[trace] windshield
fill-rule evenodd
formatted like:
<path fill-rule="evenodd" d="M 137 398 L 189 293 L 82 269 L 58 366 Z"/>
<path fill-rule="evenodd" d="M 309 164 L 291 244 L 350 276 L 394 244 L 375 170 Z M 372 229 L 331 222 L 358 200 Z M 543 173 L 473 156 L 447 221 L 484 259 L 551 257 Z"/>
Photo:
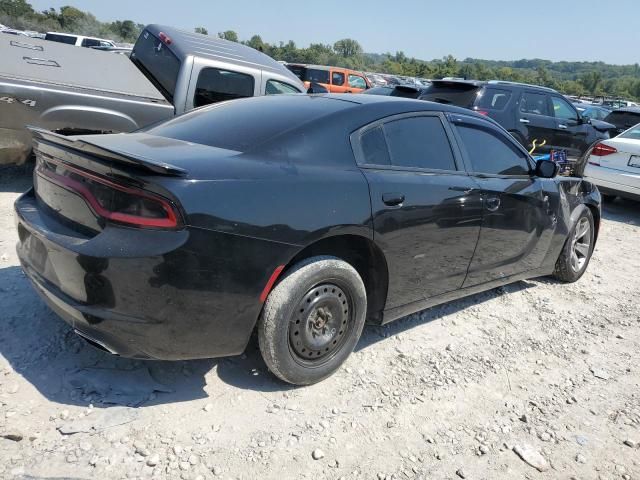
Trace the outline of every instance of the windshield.
<path fill-rule="evenodd" d="M 163 42 L 148 31 L 144 31 L 140 36 L 135 46 L 131 55 L 132 60 L 169 101 L 172 101 L 175 91 L 177 79 L 180 68 L 180 61 Z"/>
<path fill-rule="evenodd" d="M 632 128 L 623 133 L 619 135 L 619 138 L 625 138 L 637 140 L 640 140 L 640 123 Z"/>

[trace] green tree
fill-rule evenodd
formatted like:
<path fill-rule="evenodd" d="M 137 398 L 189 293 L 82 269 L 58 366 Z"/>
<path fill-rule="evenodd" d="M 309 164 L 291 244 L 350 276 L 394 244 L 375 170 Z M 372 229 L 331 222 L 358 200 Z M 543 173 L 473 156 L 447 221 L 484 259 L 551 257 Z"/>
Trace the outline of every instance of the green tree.
<path fill-rule="evenodd" d="M 128 42 L 135 42 L 141 31 L 141 30 L 137 24 L 130 20 L 126 20 L 122 21 L 118 21 L 112 22 L 110 26 L 110 30 L 125 41 Z"/>
<path fill-rule="evenodd" d="M 195 33 L 206 35 L 208 35 L 208 30 L 204 27 L 197 27 L 194 29 Z"/>
<path fill-rule="evenodd" d="M 33 14 L 34 11 L 31 5 L 24 0 L 0 0 L 0 13 L 12 17 L 20 17 Z"/>
<path fill-rule="evenodd" d="M 222 39 L 234 42 L 238 42 L 239 41 L 238 36 L 236 32 L 232 30 L 226 30 L 228 31 L 220 32 L 218 33 L 218 37 Z"/>
<path fill-rule="evenodd" d="M 64 6 L 60 8 L 60 13 L 58 17 L 61 26 L 64 30 L 72 31 L 76 29 L 84 22 L 86 18 L 86 13 L 74 7 L 70 6 Z"/>
<path fill-rule="evenodd" d="M 362 54 L 363 50 L 361 46 L 357 41 L 352 39 L 347 38 L 335 42 L 333 47 L 336 53 L 341 56 L 345 58 L 358 56 Z"/>

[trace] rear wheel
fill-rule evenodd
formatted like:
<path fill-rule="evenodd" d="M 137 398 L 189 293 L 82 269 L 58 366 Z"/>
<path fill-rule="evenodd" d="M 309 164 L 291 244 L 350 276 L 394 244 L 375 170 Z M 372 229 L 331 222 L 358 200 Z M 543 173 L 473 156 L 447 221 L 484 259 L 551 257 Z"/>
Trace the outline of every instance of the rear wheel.
<path fill-rule="evenodd" d="M 584 273 L 588 265 L 593 251 L 594 243 L 594 220 L 590 211 L 587 207 L 577 220 L 566 241 L 562 251 L 557 261 L 553 276 L 557 279 L 564 282 L 576 282 Z"/>
<path fill-rule="evenodd" d="M 283 381 L 298 385 L 309 385 L 320 381 L 334 373 L 350 355 L 358 340 L 365 322 L 367 301 L 364 283 L 355 269 L 349 264 L 335 257 L 313 257 L 295 265 L 271 292 L 265 303 L 258 327 L 258 336 L 261 353 L 270 371 Z"/>

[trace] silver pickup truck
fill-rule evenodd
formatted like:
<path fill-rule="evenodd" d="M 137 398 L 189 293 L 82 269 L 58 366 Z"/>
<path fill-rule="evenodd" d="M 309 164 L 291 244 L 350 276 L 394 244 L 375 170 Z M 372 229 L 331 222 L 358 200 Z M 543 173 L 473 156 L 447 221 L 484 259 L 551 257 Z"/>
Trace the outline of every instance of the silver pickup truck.
<path fill-rule="evenodd" d="M 31 150 L 31 136 L 25 125 L 30 125 L 67 135 L 94 133 L 129 132 L 207 104 L 238 98 L 261 95 L 304 92 L 305 88 L 301 81 L 281 64 L 264 54 L 244 45 L 158 25 L 149 25 L 141 34 L 129 58 L 125 56 L 36 39 L 24 39 L 6 35 L 0 37 L 0 164 L 22 163 L 29 157 Z"/>

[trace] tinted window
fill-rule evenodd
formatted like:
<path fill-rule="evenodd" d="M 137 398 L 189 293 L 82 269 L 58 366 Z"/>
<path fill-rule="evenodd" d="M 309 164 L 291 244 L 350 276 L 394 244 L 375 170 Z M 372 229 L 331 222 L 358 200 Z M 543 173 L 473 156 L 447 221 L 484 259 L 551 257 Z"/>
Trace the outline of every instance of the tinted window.
<path fill-rule="evenodd" d="M 479 109 L 490 109 L 501 110 L 505 108 L 512 95 L 510 91 L 496 88 L 484 88 L 476 103 L 476 107 Z"/>
<path fill-rule="evenodd" d="M 384 125 L 384 129 L 390 153 L 392 164 L 398 166 L 414 167 L 447 170 L 456 170 L 453 154 L 443 126 L 438 117 L 425 116 L 405 118 L 389 122 Z"/>
<path fill-rule="evenodd" d="M 78 37 L 64 35 L 54 34 L 46 34 L 45 36 L 45 40 L 53 41 L 66 44 L 75 45 Z"/>
<path fill-rule="evenodd" d="M 506 175 L 527 175 L 529 171 L 529 165 L 525 155 L 507 140 L 497 134 L 484 129 L 466 125 L 458 125 L 457 128 L 474 172 L 479 173 Z"/>
<path fill-rule="evenodd" d="M 553 96 L 552 99 L 553 108 L 554 112 L 554 116 L 557 118 L 571 120 L 577 120 L 577 115 L 575 111 L 569 104 L 569 103 L 558 97 Z"/>
<path fill-rule="evenodd" d="M 625 138 L 637 140 L 640 140 L 640 125 L 636 125 L 636 126 L 618 136 L 618 138 Z"/>
<path fill-rule="evenodd" d="M 312 68 L 308 68 L 303 66 L 295 65 L 287 65 L 287 68 L 291 71 L 303 81 L 319 83 L 329 84 L 330 73 L 329 70 L 325 70 Z"/>
<path fill-rule="evenodd" d="M 198 107 L 213 103 L 240 98 L 253 96 L 254 92 L 254 80 L 253 76 L 237 72 L 230 71 L 212 68 L 204 68 L 200 72 L 196 86 L 196 92 L 194 98 L 194 107 Z"/>
<path fill-rule="evenodd" d="M 332 72 L 332 84 L 337 86 L 341 86 L 344 84 L 345 78 L 345 74 L 342 72 Z"/>
<path fill-rule="evenodd" d="M 150 80 L 155 85 L 159 88 L 167 99 L 172 100 L 175 92 L 175 88 L 180 67 L 180 62 L 167 46 L 149 32 L 145 31 L 138 40 L 131 55 L 132 60 Z"/>
<path fill-rule="evenodd" d="M 420 98 L 424 100 L 446 104 L 450 104 L 466 108 L 472 108 L 480 91 L 480 87 L 466 83 L 454 82 L 435 82 L 427 88 Z"/>
<path fill-rule="evenodd" d="M 349 85 L 349 86 L 353 88 L 364 89 L 366 88 L 366 82 L 363 77 L 355 75 L 349 75 L 348 79 Z"/>
<path fill-rule="evenodd" d="M 638 113 L 618 111 L 614 111 L 607 116 L 604 120 L 617 126 L 618 127 L 629 128 L 635 125 L 640 122 L 640 112 Z"/>
<path fill-rule="evenodd" d="M 274 80 L 268 80 L 266 86 L 265 93 L 266 95 L 283 94 L 302 93 L 298 89 L 286 83 Z"/>
<path fill-rule="evenodd" d="M 376 127 L 365 132 L 361 137 L 361 145 L 364 156 L 365 162 L 369 164 L 380 165 L 390 165 L 391 163 L 387 145 L 382 127 Z"/>
<path fill-rule="evenodd" d="M 520 112 L 541 115 L 550 116 L 547 105 L 547 96 L 543 94 L 536 93 L 530 92 L 525 92 L 522 97 L 520 105 Z"/>
<path fill-rule="evenodd" d="M 81 45 L 83 47 L 91 47 L 102 46 L 103 44 L 104 43 L 99 40 L 95 39 L 84 38 Z"/>
<path fill-rule="evenodd" d="M 293 129 L 301 125 L 342 110 L 351 106 L 348 102 L 344 102 L 317 97 L 302 95 L 276 95 L 274 96 L 264 96 L 218 104 L 189 112 L 148 130 L 150 134 L 216 147 L 245 152 L 266 141 L 276 137 L 283 132 Z"/>

